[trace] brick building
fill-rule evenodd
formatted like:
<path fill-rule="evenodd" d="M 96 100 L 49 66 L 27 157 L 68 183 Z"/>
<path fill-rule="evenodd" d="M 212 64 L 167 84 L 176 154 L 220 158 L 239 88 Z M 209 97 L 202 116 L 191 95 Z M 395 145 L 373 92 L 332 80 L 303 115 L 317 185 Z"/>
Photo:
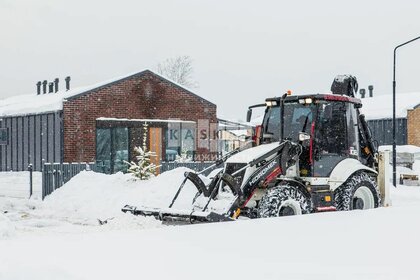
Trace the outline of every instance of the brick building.
<path fill-rule="evenodd" d="M 409 109 L 407 115 L 407 121 L 408 139 L 408 143 L 412 145 L 415 145 L 420 147 L 420 103 L 413 108 L 414 109 Z"/>
<path fill-rule="evenodd" d="M 143 145 L 144 125 L 147 124 L 146 146 L 157 153 L 156 163 L 172 159 L 178 154 L 185 152 L 196 155 L 211 154 L 213 142 L 210 131 L 217 128 L 216 105 L 206 100 L 187 89 L 149 70 L 141 72 L 110 81 L 83 88 L 69 89 L 68 78 L 65 90 L 58 90 L 58 80 L 49 84 L 39 82 L 37 92 L 31 95 L 8 98 L 0 101 L 0 171 L 25 170 L 29 164 L 33 164 L 35 170 L 41 170 L 43 162 L 88 162 L 95 161 L 104 166 L 107 172 L 114 172 L 123 169 L 123 161 L 134 158 L 133 148 Z"/>

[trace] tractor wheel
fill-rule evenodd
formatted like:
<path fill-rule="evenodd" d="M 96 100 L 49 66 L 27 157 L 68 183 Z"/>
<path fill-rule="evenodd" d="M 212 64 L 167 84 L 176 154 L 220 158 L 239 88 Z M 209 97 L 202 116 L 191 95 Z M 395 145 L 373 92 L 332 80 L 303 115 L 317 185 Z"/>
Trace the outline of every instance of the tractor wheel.
<path fill-rule="evenodd" d="M 262 198 L 259 203 L 258 210 L 258 217 L 263 218 L 283 216 L 296 215 L 306 214 L 311 212 L 311 202 L 309 198 L 300 190 L 296 187 L 286 184 L 282 184 L 274 187 L 270 189 L 266 192 Z"/>
<path fill-rule="evenodd" d="M 364 172 L 360 172 L 351 176 L 345 183 L 335 190 L 334 194 L 335 198 L 335 206 L 337 210 L 342 211 L 347 211 L 356 209 L 360 209 L 360 210 L 376 208 L 380 205 L 380 195 L 378 187 L 376 182 L 373 177 Z"/>

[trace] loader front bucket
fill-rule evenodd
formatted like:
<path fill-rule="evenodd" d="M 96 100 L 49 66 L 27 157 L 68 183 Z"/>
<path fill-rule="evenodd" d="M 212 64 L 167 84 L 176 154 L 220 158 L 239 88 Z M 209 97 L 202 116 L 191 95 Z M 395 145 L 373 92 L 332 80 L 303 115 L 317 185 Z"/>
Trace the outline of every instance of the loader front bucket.
<path fill-rule="evenodd" d="M 162 221 L 185 222 L 193 223 L 200 222 L 212 222 L 233 221 L 233 219 L 229 217 L 213 212 L 207 212 L 187 210 L 181 210 L 170 208 L 158 208 L 138 207 L 127 205 L 122 208 L 123 213 L 130 213 L 136 215 L 149 216 L 153 216 L 157 219 Z"/>

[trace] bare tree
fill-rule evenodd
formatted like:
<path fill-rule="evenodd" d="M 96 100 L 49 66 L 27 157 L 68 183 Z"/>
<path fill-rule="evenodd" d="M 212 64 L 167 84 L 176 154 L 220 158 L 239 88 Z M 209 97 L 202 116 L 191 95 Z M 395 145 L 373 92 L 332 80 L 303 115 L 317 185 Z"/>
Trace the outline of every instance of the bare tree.
<path fill-rule="evenodd" d="M 189 88 L 198 88 L 198 84 L 193 78 L 193 61 L 191 57 L 187 56 L 177 56 L 179 57 L 169 58 L 163 62 L 158 64 L 157 68 L 157 72 L 162 75 L 180 84 Z"/>

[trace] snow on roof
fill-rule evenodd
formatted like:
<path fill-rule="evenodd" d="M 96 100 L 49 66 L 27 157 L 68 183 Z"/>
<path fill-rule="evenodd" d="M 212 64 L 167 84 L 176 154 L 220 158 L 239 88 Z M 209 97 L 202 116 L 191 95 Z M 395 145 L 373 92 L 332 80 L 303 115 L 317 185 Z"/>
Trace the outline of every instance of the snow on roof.
<path fill-rule="evenodd" d="M 392 118 L 393 106 L 392 98 L 392 94 L 388 94 L 386 95 L 379 95 L 362 99 L 361 98 L 363 106 L 360 111 L 365 115 L 368 120 L 388 118 Z M 396 93 L 396 114 L 397 118 L 407 118 L 407 110 L 412 109 L 416 106 L 420 104 L 420 92 L 414 92 L 410 93 Z"/>
<path fill-rule="evenodd" d="M 67 99 L 107 85 L 136 75 L 141 75 L 148 72 L 153 74 L 195 95 L 192 90 L 154 72 L 147 69 L 140 72 L 136 72 L 104 81 L 88 86 L 73 88 L 68 91 L 64 90 L 60 90 L 55 93 L 36 95 L 35 91 L 31 94 L 15 96 L 0 100 L 0 116 L 8 116 L 21 115 L 36 114 L 48 112 L 59 111 L 63 109 L 63 102 Z"/>

